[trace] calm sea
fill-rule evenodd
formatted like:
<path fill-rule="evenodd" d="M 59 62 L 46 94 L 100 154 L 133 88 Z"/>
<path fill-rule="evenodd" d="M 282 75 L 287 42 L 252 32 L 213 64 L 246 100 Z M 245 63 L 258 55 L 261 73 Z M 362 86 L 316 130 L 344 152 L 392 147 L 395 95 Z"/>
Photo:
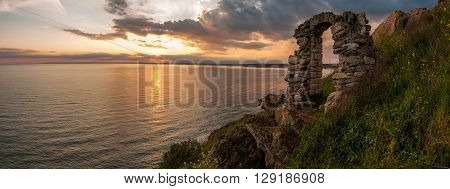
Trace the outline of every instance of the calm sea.
<path fill-rule="evenodd" d="M 107 64 L 39 64 L 35 65 L 0 65 L 0 168 L 152 168 L 156 166 L 171 144 L 189 139 L 205 140 L 212 131 L 246 114 L 260 111 L 257 105 L 257 100 L 267 93 L 276 93 L 285 88 L 287 84 L 282 80 L 286 69 L 209 66 L 187 66 Z"/>

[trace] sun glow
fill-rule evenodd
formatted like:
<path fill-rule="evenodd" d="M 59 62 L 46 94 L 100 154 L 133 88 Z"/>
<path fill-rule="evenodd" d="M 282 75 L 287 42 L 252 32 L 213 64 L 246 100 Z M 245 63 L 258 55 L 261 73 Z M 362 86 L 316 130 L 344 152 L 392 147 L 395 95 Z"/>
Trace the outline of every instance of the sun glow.
<path fill-rule="evenodd" d="M 115 42 L 123 46 L 131 49 L 141 53 L 152 55 L 173 55 L 190 54 L 199 52 L 200 50 L 199 48 L 189 45 L 188 42 L 182 39 L 166 35 L 154 35 L 150 34 L 144 37 L 136 35 L 131 33 L 127 33 L 128 40 L 120 39 L 116 39 Z"/>

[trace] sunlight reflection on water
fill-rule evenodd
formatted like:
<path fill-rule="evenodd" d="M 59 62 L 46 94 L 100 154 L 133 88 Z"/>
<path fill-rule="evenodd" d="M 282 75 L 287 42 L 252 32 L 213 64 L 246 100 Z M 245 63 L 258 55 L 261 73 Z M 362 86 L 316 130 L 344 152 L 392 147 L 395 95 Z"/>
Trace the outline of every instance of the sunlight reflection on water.
<path fill-rule="evenodd" d="M 259 111 L 256 101 L 265 94 L 285 89 L 286 83 L 282 80 L 286 69 L 270 69 L 214 66 L 181 66 L 145 65 L 144 73 L 137 65 L 114 64 L 110 65 L 83 65 L 2 65 L 0 71 L 0 168 L 152 168 L 159 162 L 163 153 L 168 150 L 171 144 L 192 138 L 203 140 L 214 130 L 246 114 Z"/>

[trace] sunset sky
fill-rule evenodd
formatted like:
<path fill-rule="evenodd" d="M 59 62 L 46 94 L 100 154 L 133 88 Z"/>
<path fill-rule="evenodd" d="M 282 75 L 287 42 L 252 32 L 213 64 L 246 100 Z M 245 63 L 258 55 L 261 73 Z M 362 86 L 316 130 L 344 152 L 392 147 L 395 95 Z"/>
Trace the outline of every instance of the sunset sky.
<path fill-rule="evenodd" d="M 88 0 L 0 0 L 0 63 L 70 62 L 134 62 L 137 54 L 143 62 L 170 62 L 210 60 L 278 60 L 283 62 L 297 47 L 292 37 L 295 27 L 312 16 L 321 12 L 330 11 L 338 14 L 344 11 L 366 12 L 371 25 L 375 27 L 393 10 L 408 11 L 416 7 L 432 7 L 438 0 L 286 0 Z M 334 62 L 335 58 L 329 51 L 332 45 L 330 34 L 325 34 L 324 45 L 326 49 L 323 62 Z"/>

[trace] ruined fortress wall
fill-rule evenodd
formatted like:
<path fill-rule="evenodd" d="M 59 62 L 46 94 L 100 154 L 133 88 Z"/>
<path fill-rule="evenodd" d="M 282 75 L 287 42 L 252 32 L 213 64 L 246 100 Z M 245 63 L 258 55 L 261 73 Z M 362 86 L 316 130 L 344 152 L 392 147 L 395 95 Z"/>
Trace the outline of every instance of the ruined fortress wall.
<path fill-rule="evenodd" d="M 315 95 L 320 95 L 322 91 L 320 87 L 322 74 L 323 64 L 322 60 L 323 56 L 322 51 L 322 35 L 324 31 L 331 27 L 334 43 L 333 48 L 333 52 L 339 55 L 339 65 L 333 77 L 333 81 L 336 91 L 330 94 L 324 107 L 327 109 L 338 106 L 342 100 L 354 88 L 359 84 L 366 75 L 374 69 L 375 61 L 375 55 L 373 47 L 373 41 L 370 35 L 371 26 L 369 25 L 364 13 L 357 14 L 350 12 L 344 12 L 343 15 L 336 15 L 330 12 L 326 12 L 314 16 L 299 26 L 294 35 L 300 48 L 293 53 L 288 59 L 289 67 L 285 79 L 288 83 L 288 88 L 286 92 L 286 97 L 289 105 L 300 109 L 311 108 L 317 104 L 311 98 Z"/>

